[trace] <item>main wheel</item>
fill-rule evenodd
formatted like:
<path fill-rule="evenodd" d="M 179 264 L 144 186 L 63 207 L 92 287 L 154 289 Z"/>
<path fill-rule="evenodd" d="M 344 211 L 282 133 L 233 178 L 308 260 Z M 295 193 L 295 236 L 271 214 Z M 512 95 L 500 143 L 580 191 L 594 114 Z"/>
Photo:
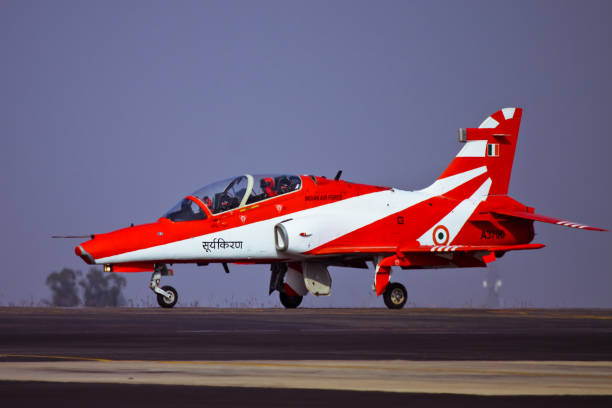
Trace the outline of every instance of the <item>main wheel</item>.
<path fill-rule="evenodd" d="M 301 304 L 303 297 L 304 296 L 290 296 L 283 292 L 280 292 L 280 300 L 284 307 L 290 309 L 296 308 Z"/>
<path fill-rule="evenodd" d="M 163 308 L 170 308 L 174 307 L 178 300 L 178 293 L 173 287 L 169 286 L 164 286 L 160 289 L 170 293 L 169 299 L 160 294 L 157 294 L 157 300 L 159 305 Z"/>
<path fill-rule="evenodd" d="M 400 283 L 395 282 L 393 283 L 389 283 L 383 295 L 384 302 L 386 306 L 390 309 L 399 309 L 403 308 L 407 300 L 408 296 L 406 288 Z"/>

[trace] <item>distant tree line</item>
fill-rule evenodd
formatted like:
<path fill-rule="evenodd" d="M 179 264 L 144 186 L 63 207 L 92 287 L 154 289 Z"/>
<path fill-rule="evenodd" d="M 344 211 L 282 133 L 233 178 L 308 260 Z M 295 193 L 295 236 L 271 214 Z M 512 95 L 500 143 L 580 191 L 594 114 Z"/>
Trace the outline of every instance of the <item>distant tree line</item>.
<path fill-rule="evenodd" d="M 64 268 L 58 272 L 53 272 L 46 278 L 46 284 L 50 289 L 52 293 L 51 303 L 53 306 L 70 307 L 81 305 L 92 307 L 114 307 L 123 305 L 125 302 L 121 292 L 126 285 L 126 279 L 115 274 L 111 273 L 104 273 L 100 270 L 92 267 L 83 279 L 82 273 L 68 268 Z M 79 287 L 82 288 L 82 300 L 79 294 Z"/>

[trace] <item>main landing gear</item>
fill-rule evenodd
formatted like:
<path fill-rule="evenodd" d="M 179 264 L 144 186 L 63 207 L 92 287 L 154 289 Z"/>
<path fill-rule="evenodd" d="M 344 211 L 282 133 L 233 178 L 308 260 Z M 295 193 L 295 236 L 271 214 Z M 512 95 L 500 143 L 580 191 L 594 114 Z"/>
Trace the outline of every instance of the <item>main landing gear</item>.
<path fill-rule="evenodd" d="M 273 293 L 276 289 L 278 291 L 281 304 L 288 309 L 292 309 L 296 308 L 301 304 L 303 297 L 285 284 L 285 279 L 288 269 L 288 265 L 285 263 L 271 263 L 271 276 L 269 290 L 269 294 Z"/>
<path fill-rule="evenodd" d="M 304 297 L 299 295 L 295 296 L 291 296 L 284 292 L 279 292 L 280 300 L 283 306 L 288 309 L 293 309 L 298 307 L 301 303 Z"/>
<path fill-rule="evenodd" d="M 403 308 L 406 303 L 408 296 L 406 288 L 402 284 L 397 282 L 393 282 L 388 284 L 386 289 L 383 295 L 384 302 L 386 306 L 390 309 L 399 309 Z"/>
<path fill-rule="evenodd" d="M 158 303 L 162 308 L 170 308 L 174 307 L 178 300 L 178 292 L 171 286 L 166 286 L 160 287 L 161 277 L 172 275 L 172 270 L 168 269 L 166 264 L 156 264 L 151 278 L 150 287 L 156 294 Z"/>
<path fill-rule="evenodd" d="M 390 278 L 392 270 L 392 265 L 400 265 L 402 259 L 395 255 L 385 258 L 381 256 L 374 259 L 375 271 L 373 290 L 375 291 L 377 296 L 383 295 L 383 299 L 386 306 L 390 309 L 399 309 L 403 308 L 407 301 L 408 295 L 405 287 L 401 284 L 397 282 L 390 282 Z"/>

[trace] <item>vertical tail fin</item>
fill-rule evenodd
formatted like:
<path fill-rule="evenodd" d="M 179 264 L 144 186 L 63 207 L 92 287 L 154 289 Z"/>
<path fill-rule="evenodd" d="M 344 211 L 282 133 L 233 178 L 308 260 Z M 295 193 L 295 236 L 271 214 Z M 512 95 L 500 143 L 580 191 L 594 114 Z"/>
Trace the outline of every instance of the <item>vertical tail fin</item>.
<path fill-rule="evenodd" d="M 465 142 L 464 146 L 440 177 L 441 179 L 486 166 L 487 172 L 492 182 L 489 195 L 503 195 L 507 194 L 522 115 L 522 108 L 504 108 L 487 117 L 478 128 L 460 129 L 460 141 Z"/>

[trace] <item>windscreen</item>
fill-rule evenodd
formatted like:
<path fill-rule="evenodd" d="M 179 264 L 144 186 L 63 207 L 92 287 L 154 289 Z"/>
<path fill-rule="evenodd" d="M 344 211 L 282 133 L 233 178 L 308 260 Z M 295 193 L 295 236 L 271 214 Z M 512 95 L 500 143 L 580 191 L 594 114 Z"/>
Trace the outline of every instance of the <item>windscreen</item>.
<path fill-rule="evenodd" d="M 184 199 L 180 201 L 166 213 L 163 217 L 164 217 L 174 222 L 192 221 L 197 220 L 202 220 L 206 219 L 206 215 L 202 208 L 194 202 L 188 198 L 184 198 Z"/>

